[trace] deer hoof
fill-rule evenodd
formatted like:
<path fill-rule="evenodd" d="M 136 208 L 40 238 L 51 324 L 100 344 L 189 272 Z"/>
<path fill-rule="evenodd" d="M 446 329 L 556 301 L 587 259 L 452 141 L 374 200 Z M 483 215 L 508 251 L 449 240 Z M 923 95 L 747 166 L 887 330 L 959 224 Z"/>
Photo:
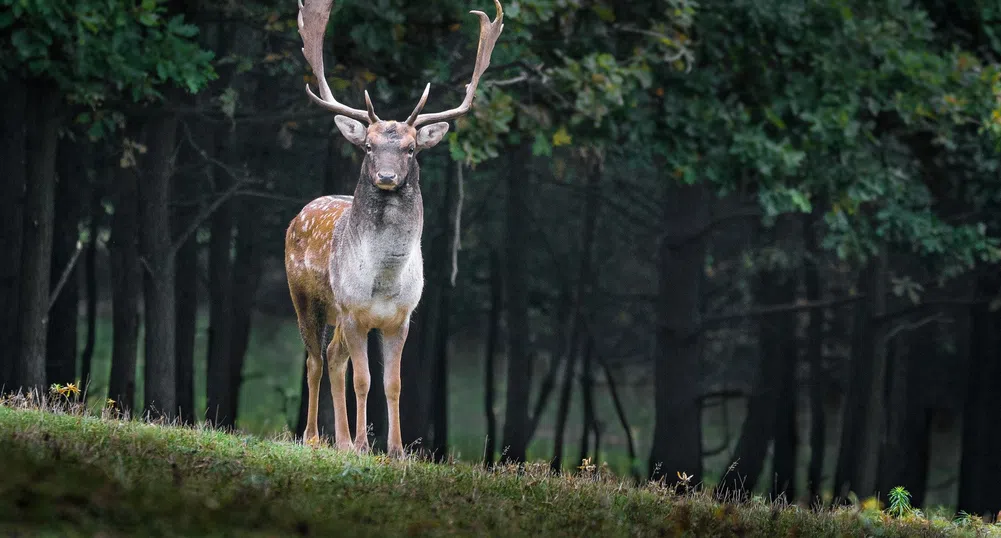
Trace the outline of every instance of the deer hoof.
<path fill-rule="evenodd" d="M 393 446 L 388 449 L 387 454 L 390 458 L 399 460 L 404 458 L 405 454 L 403 448 L 400 446 Z"/>

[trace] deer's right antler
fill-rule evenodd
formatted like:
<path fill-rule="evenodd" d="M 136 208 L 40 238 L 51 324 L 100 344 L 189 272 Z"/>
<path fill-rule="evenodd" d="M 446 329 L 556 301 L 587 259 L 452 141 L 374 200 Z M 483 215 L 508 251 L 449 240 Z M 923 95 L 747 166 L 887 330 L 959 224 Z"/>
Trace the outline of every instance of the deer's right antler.
<path fill-rule="evenodd" d="M 320 97 L 313 93 L 307 83 L 306 90 L 310 98 L 315 102 L 326 109 L 359 121 L 366 121 L 371 124 L 380 121 L 376 114 L 367 90 L 365 92 L 367 111 L 349 107 L 337 101 L 333 95 L 325 78 L 323 62 L 323 41 L 327 24 L 332 6 L 332 0 L 310 0 L 304 5 L 302 0 L 298 0 L 299 11 L 297 21 L 300 34 L 303 40 L 303 53 L 318 81 Z"/>

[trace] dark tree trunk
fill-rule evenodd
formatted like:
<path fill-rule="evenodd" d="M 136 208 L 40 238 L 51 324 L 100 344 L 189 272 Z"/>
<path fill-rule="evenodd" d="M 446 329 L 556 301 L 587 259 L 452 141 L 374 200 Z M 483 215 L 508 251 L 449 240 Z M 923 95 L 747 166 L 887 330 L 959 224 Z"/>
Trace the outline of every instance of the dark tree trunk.
<path fill-rule="evenodd" d="M 136 368 L 138 349 L 139 310 L 142 291 L 142 274 L 139 261 L 138 240 L 139 234 L 138 189 L 138 176 L 136 167 L 117 168 L 112 186 L 114 210 L 109 248 L 112 286 L 113 330 L 112 360 L 108 391 L 108 397 L 116 402 L 120 409 L 130 411 L 135 405 Z M 129 127 L 126 132 L 133 141 L 139 129 Z"/>
<path fill-rule="evenodd" d="M 826 419 L 823 396 L 826 388 L 825 377 L 823 369 L 824 309 L 814 309 L 809 312 L 809 323 L 807 331 L 806 356 L 810 369 L 810 390 L 809 394 L 810 408 L 810 460 L 808 468 L 807 484 L 809 500 L 812 504 L 820 498 L 826 442 Z M 818 259 L 819 253 L 813 224 L 817 222 L 816 216 L 808 215 L 803 218 L 804 243 L 807 256 L 805 263 L 804 282 L 807 300 L 813 302 L 819 301 L 822 296 Z"/>
<path fill-rule="evenodd" d="M 502 446 L 506 452 L 506 459 L 515 462 L 525 462 L 528 441 L 527 430 L 529 423 L 528 410 L 532 379 L 532 361 L 529 347 L 528 300 L 528 288 L 529 272 L 524 253 L 530 241 L 530 232 L 526 215 L 529 210 L 528 198 L 529 194 L 528 164 L 530 159 L 529 145 L 523 144 L 509 152 L 510 158 L 507 180 L 508 191 L 506 213 L 506 246 L 505 280 L 507 325 L 508 329 L 507 362 L 507 394 Z"/>
<path fill-rule="evenodd" d="M 581 462 L 591 454 L 590 439 L 593 433 L 595 442 L 593 455 L 596 461 L 599 456 L 598 449 L 599 432 L 594 404 L 593 390 L 594 386 L 593 369 L 593 352 L 594 344 L 592 335 L 588 335 L 585 343 L 585 347 L 582 356 L 582 374 L 580 380 L 583 407 L 582 420 L 582 430 L 578 462 Z"/>
<path fill-rule="evenodd" d="M 145 323 L 144 368 L 144 412 L 156 416 L 173 417 L 177 411 L 176 389 L 175 320 L 175 253 L 172 246 L 169 205 L 177 125 L 177 116 L 165 114 L 152 118 L 147 126 L 146 138 L 147 154 L 142 160 L 143 170 L 140 180 L 140 240 L 145 278 L 144 319 Z"/>
<path fill-rule="evenodd" d="M 238 416 L 239 400 L 243 377 L 243 368 L 249 346 L 250 334 L 258 287 L 262 275 L 265 256 L 262 240 L 262 228 L 265 222 L 261 217 L 262 209 L 257 201 L 246 201 L 239 207 L 237 221 L 238 231 L 235 241 L 235 255 L 232 271 L 232 315 L 230 355 L 228 376 L 230 400 L 228 404 L 232 417 L 230 425 L 234 424 Z"/>
<path fill-rule="evenodd" d="M 906 345 L 894 341 L 888 372 L 892 373 L 887 406 L 887 420 L 886 443 L 880 454 L 879 469 L 879 492 L 884 497 L 893 487 L 905 485 L 911 494 L 911 503 L 915 506 L 923 506 L 927 485 L 928 460 L 930 448 L 930 413 L 925 396 L 929 381 L 925 373 L 927 369 L 926 365 L 939 359 L 936 349 L 935 328 L 927 328 L 914 333 L 912 341 Z"/>
<path fill-rule="evenodd" d="M 886 422 L 886 388 L 888 351 L 886 338 L 887 328 L 885 317 L 887 310 L 886 304 L 888 272 L 888 254 L 883 250 L 874 261 L 876 268 L 871 297 L 873 305 L 870 338 L 867 344 L 870 349 L 869 376 L 871 380 L 868 386 L 864 408 L 870 411 L 862 415 L 864 425 L 861 449 L 862 463 L 858 480 L 853 482 L 853 487 L 860 496 L 869 496 L 877 493 L 879 458 L 886 440 L 885 432 Z"/>
<path fill-rule="evenodd" d="M 233 425 L 235 420 L 234 410 L 230 407 L 232 400 L 232 356 L 231 347 L 234 342 L 232 330 L 233 318 L 233 297 L 232 292 L 233 280 L 231 255 L 233 243 L 233 208 L 231 203 L 225 202 L 211 216 L 208 262 L 209 321 L 207 355 L 206 400 L 207 404 L 206 417 L 213 423 L 224 427 Z M 215 190 L 218 196 L 230 186 L 230 180 L 222 173 L 215 173 Z"/>
<path fill-rule="evenodd" d="M 24 222 L 24 202 L 27 168 L 26 130 L 28 122 L 26 89 L 20 80 L 12 77 L 0 84 L 3 112 L 0 116 L 0 192 L 0 250 L 4 255 L 0 265 L 0 323 L 0 392 L 12 389 L 14 364 L 19 361 L 20 337 L 20 311 L 19 306 L 22 239 Z"/>
<path fill-rule="evenodd" d="M 705 187 L 699 184 L 689 186 L 671 181 L 665 197 L 662 229 L 665 233 L 659 246 L 659 272 L 657 308 L 657 332 L 654 374 L 655 398 L 655 422 L 648 470 L 655 479 L 673 477 L 678 472 L 689 473 L 694 484 L 702 480 L 701 418 L 699 365 L 701 356 L 701 311 L 705 248 L 703 231 L 708 224 L 707 195 Z"/>
<path fill-rule="evenodd" d="M 790 322 L 791 313 L 783 313 L 760 317 L 758 332 L 759 363 L 752 394 L 748 401 L 747 414 L 732 460 L 739 463 L 732 479 L 723 487 L 745 495 L 754 490 L 765 466 L 769 445 L 775 438 L 774 467 L 778 472 L 780 451 L 778 446 L 779 428 L 786 427 L 782 405 L 790 405 L 789 398 L 795 401 L 791 374 L 795 364 L 795 349 L 786 349 L 784 342 L 794 337 Z M 755 294 L 759 304 L 766 306 L 792 303 L 795 298 L 795 284 L 784 278 L 783 269 L 765 268 L 759 276 Z M 779 490 L 788 478 L 776 476 L 774 481 L 766 479 Z M 787 463 L 783 462 L 783 472 L 789 472 Z M 782 432 L 782 436 L 787 436 L 788 432 Z M 779 424 L 780 417 L 784 422 Z"/>
<path fill-rule="evenodd" d="M 194 174 L 186 174 L 178 177 L 177 202 L 179 206 L 174 215 L 176 224 L 174 241 L 185 241 L 178 246 L 176 261 L 175 307 L 176 341 L 175 345 L 176 357 L 176 393 L 179 419 L 185 423 L 192 424 L 197 420 L 194 406 L 194 358 L 197 327 L 198 301 L 197 295 L 199 246 L 195 233 L 186 238 L 182 237 L 198 214 L 198 206 L 193 202 L 198 196 L 198 176 Z M 181 153 L 185 158 L 185 165 L 189 165 L 194 158 L 193 151 L 188 150 Z"/>
<path fill-rule="evenodd" d="M 1001 398 L 1001 386 L 997 383 L 1001 375 L 1001 312 L 990 310 L 986 304 L 973 307 L 971 314 L 971 341 L 969 367 L 962 435 L 962 449 L 958 504 L 958 509 L 973 514 L 988 515 L 993 518 L 1001 508 L 1001 488 L 996 487 L 1001 481 L 1001 469 L 997 460 L 1001 450 L 1001 409 L 997 403 Z M 997 293 L 996 286 L 984 287 L 979 295 L 990 297 Z"/>
<path fill-rule="evenodd" d="M 54 215 L 55 168 L 58 138 L 60 98 L 55 89 L 43 84 L 33 88 L 29 97 L 30 115 L 27 134 L 27 166 L 19 303 L 20 309 L 20 345 L 18 361 L 15 365 L 14 385 L 22 388 L 43 390 L 46 385 L 45 365 Z"/>
<path fill-rule="evenodd" d="M 570 403 L 573 380 L 576 368 L 575 360 L 584 330 L 584 306 L 589 296 L 592 277 L 593 249 L 599 210 L 602 163 L 600 156 L 594 155 L 586 159 L 587 188 L 582 215 L 582 223 L 577 280 L 573 292 L 569 318 L 566 327 L 566 347 L 560 350 L 566 364 L 557 411 L 557 422 L 554 441 L 554 452 L 550 467 L 557 472 L 562 469 L 563 449 L 567 416 Z M 588 413 L 594 411 L 587 406 L 592 403 L 590 394 L 584 394 L 585 407 L 584 428 L 582 437 L 581 454 L 586 454 L 590 422 L 591 418 Z M 582 389 L 589 390 L 591 365 L 586 362 L 584 366 L 586 379 L 581 379 Z M 587 356 L 590 351 L 585 351 L 585 361 L 590 360 Z M 541 415 L 542 409 L 540 405 L 536 413 Z M 592 338 L 588 332 L 588 339 Z"/>
<path fill-rule="evenodd" d="M 101 228 L 104 224 L 105 211 L 102 200 L 105 186 L 105 182 L 96 178 L 88 193 L 89 197 L 89 217 L 88 232 L 89 238 L 84 255 L 85 291 L 86 295 L 85 312 L 85 342 L 80 361 L 81 365 L 81 384 L 90 389 L 92 367 L 96 341 L 98 290 L 97 259 Z M 104 175 L 109 173 L 102 169 L 99 176 L 103 179 Z"/>
<path fill-rule="evenodd" d="M 439 225 L 441 230 L 436 250 L 437 266 L 435 278 L 437 285 L 436 319 L 432 359 L 435 361 L 432 377 L 431 404 L 431 422 L 433 426 L 432 453 L 437 460 L 442 460 L 448 456 L 448 394 L 449 334 L 451 286 L 451 248 L 458 232 L 453 228 L 458 210 L 458 183 L 461 171 L 457 168 L 463 164 L 447 162 L 446 169 L 443 202 Z"/>
<path fill-rule="evenodd" d="M 792 502 L 796 500 L 796 480 L 798 435 L 796 422 L 797 410 L 797 381 L 796 376 L 798 353 L 796 338 L 796 321 L 794 313 L 781 314 L 776 321 L 782 338 L 777 341 L 777 350 L 782 360 L 782 369 L 779 375 L 779 386 L 774 413 L 776 414 L 773 439 L 773 464 L 771 490 L 773 499 L 784 495 L 787 501 Z M 791 302 L 795 300 L 795 283 L 787 283 L 783 294 Z"/>
<path fill-rule="evenodd" d="M 429 429 L 428 398 L 429 387 L 427 369 L 427 355 L 426 344 L 428 340 L 427 304 L 422 301 L 412 315 L 408 337 L 403 352 L 401 367 L 402 390 L 400 408 L 402 441 L 405 447 L 413 446 L 419 447 L 428 440 Z M 347 383 L 346 387 L 352 387 L 352 383 Z M 425 268 L 429 262 L 425 261 Z"/>
<path fill-rule="evenodd" d="M 571 338 L 571 347 L 566 356 L 564 373 L 557 408 L 556 420 L 554 432 L 554 441 L 553 456 L 551 460 L 551 468 L 553 472 L 561 472 L 563 467 L 563 457 L 567 419 L 571 402 L 574 377 L 576 370 L 577 351 L 579 336 L 575 333 Z"/>
<path fill-rule="evenodd" d="M 496 439 L 497 423 L 495 409 L 495 368 L 496 355 L 500 334 L 500 313 L 502 309 L 502 288 L 500 260 L 496 250 L 491 249 L 490 254 L 490 301 L 485 352 L 484 375 L 484 408 L 486 420 L 486 437 L 484 453 L 484 465 L 488 467 L 493 464 L 496 453 Z"/>
<path fill-rule="evenodd" d="M 837 500 L 844 501 L 851 490 L 861 498 L 875 493 L 876 483 L 876 470 L 880 445 L 879 437 L 882 432 L 883 414 L 872 410 L 882 410 L 886 360 L 884 337 L 885 331 L 880 324 L 881 318 L 885 311 L 885 255 L 874 261 L 861 273 L 859 289 L 866 290 L 867 301 L 857 303 L 853 331 L 852 354 L 848 393 L 845 400 L 844 415 L 842 422 L 842 437 L 835 475 L 834 493 Z M 874 455 L 866 454 L 869 450 L 875 451 Z"/>
<path fill-rule="evenodd" d="M 627 419 L 624 407 L 618 394 L 617 384 L 614 377 L 611 369 L 606 359 L 599 355 L 599 361 L 604 371 L 615 411 L 627 441 L 627 451 L 630 462 L 630 475 L 638 481 L 641 477 L 641 472 L 637 465 L 638 457 L 632 432 Z"/>
<path fill-rule="evenodd" d="M 198 299 L 197 294 L 198 264 L 198 243 L 192 236 L 178 249 L 176 263 L 175 311 L 176 315 L 176 389 L 179 418 L 185 423 L 192 424 L 196 419 L 194 405 L 194 361 Z"/>
<path fill-rule="evenodd" d="M 76 359 L 78 340 L 77 336 L 79 312 L 79 290 L 77 245 L 80 239 L 79 226 L 84 206 L 80 203 L 88 180 L 86 173 L 88 167 L 80 152 L 85 151 L 81 145 L 64 138 L 59 145 L 58 156 L 57 185 L 55 195 L 55 213 L 50 281 L 50 290 L 55 293 L 60 280 L 67 270 L 71 271 L 54 300 L 49 315 L 47 342 L 46 378 L 51 382 L 63 384 L 76 382 Z"/>

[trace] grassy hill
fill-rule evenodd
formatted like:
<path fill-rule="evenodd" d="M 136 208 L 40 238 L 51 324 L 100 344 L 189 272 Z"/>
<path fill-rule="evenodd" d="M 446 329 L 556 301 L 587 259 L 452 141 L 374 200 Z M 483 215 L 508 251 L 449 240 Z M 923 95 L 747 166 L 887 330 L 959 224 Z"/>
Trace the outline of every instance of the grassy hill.
<path fill-rule="evenodd" d="M 530 464 L 522 472 L 512 466 L 489 470 L 462 463 L 434 464 L 415 460 L 391 461 L 380 455 L 363 456 L 304 446 L 289 439 L 263 439 L 208 430 L 142 423 L 61 410 L 41 410 L 22 400 L 0 402 L 0 531 L 32 536 L 445 536 L 1001 536 L 1001 527 L 987 526 L 974 517 L 954 522 L 941 518 L 893 517 L 874 508 L 853 507 L 819 512 L 757 500 L 739 505 L 717 503 L 701 492 L 679 495 L 653 484 L 635 488 L 597 469 L 585 469 L 575 476 L 552 476 L 545 463 Z"/>

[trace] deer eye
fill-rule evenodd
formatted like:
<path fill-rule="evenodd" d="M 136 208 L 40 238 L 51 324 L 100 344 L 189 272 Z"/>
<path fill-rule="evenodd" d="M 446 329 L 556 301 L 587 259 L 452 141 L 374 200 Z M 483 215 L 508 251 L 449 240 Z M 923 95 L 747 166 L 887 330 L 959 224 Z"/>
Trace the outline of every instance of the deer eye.
<path fill-rule="evenodd" d="M 412 143 L 409 148 L 408 150 L 408 154 L 411 155 L 413 155 L 415 151 L 415 147 Z"/>
<path fill-rule="evenodd" d="M 366 143 L 365 148 L 366 152 L 371 153 L 372 151 L 372 147 L 370 143 Z"/>

